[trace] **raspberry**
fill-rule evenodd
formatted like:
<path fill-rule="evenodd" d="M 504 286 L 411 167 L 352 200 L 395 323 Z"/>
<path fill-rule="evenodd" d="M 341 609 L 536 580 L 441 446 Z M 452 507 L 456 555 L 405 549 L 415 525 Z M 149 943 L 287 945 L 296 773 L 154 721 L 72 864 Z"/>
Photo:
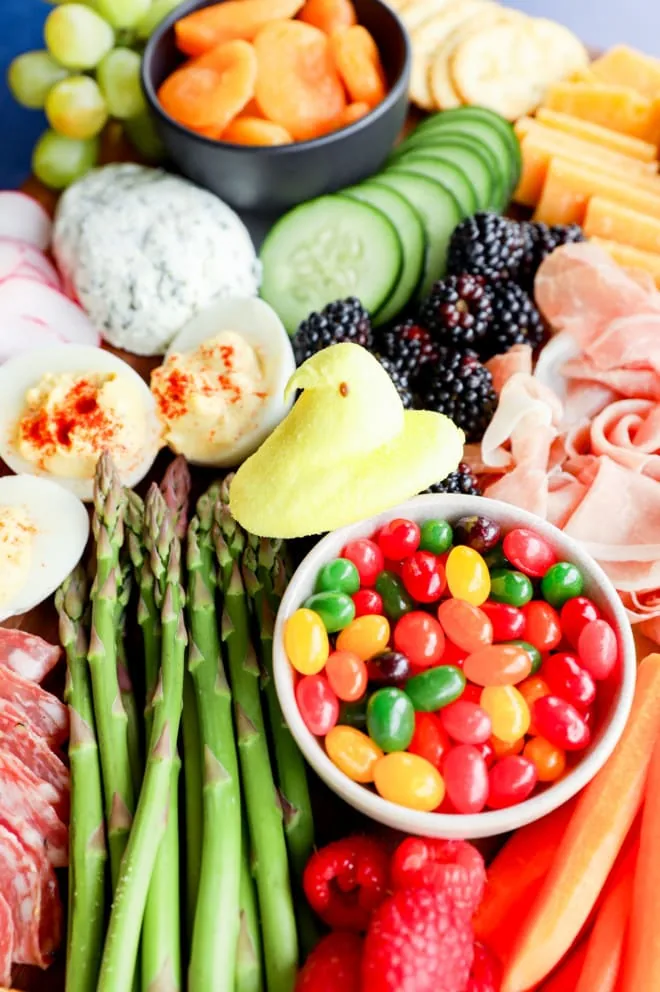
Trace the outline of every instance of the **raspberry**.
<path fill-rule="evenodd" d="M 470 924 L 459 914 L 446 894 L 430 887 L 398 890 L 375 911 L 365 940 L 362 970 L 363 990 L 370 992 L 461 992 L 466 988 L 473 959 L 473 936 Z"/>
<path fill-rule="evenodd" d="M 361 836 L 353 836 L 331 843 L 313 854 L 306 865 L 303 877 L 303 888 L 309 904 L 325 923 L 336 929 L 361 931 L 367 929 L 372 912 L 385 898 L 389 881 L 389 855 L 387 850 L 377 839 Z"/>
<path fill-rule="evenodd" d="M 453 903 L 457 912 L 470 919 L 480 904 L 486 879 L 483 857 L 472 845 L 465 841 L 439 840 L 410 837 L 404 840 L 394 852 L 391 867 L 393 888 L 432 887 L 445 893 Z"/>
<path fill-rule="evenodd" d="M 323 938 L 309 956 L 297 979 L 294 992 L 360 992 L 360 977 L 363 943 L 362 938 L 353 933 L 336 931 Z"/>
<path fill-rule="evenodd" d="M 475 941 L 474 946 L 474 959 L 469 981 L 465 992 L 499 992 L 501 981 L 501 966 L 491 951 L 482 943 Z"/>

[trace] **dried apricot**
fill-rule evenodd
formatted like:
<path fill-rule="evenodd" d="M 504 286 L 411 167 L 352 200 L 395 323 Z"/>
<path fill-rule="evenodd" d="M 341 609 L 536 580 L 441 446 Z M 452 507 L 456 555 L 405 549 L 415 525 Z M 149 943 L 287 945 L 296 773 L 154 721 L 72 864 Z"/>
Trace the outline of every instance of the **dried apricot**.
<path fill-rule="evenodd" d="M 341 117 L 338 127 L 345 127 L 355 122 L 365 116 L 370 112 L 371 108 L 366 102 L 353 102 L 347 106 Z"/>
<path fill-rule="evenodd" d="M 338 72 L 353 102 L 364 102 L 373 107 L 384 99 L 387 91 L 385 74 L 381 63 L 379 51 L 375 41 L 367 29 L 359 24 L 334 33 L 330 40 L 331 49 Z"/>
<path fill-rule="evenodd" d="M 356 13 L 351 0 L 307 0 L 299 15 L 299 19 L 318 28 L 327 34 L 331 34 L 335 31 L 355 25 L 357 21 Z"/>
<path fill-rule="evenodd" d="M 255 146 L 275 146 L 292 143 L 292 138 L 289 132 L 280 125 L 261 118 L 242 115 L 232 121 L 221 136 L 221 140 L 236 144 Z"/>
<path fill-rule="evenodd" d="M 228 0 L 222 3 L 200 9 L 180 19 L 175 25 L 175 34 L 178 47 L 188 55 L 197 56 L 224 42 L 236 39 L 251 41 L 265 25 L 274 20 L 294 17 L 303 6 L 304 0 Z"/>

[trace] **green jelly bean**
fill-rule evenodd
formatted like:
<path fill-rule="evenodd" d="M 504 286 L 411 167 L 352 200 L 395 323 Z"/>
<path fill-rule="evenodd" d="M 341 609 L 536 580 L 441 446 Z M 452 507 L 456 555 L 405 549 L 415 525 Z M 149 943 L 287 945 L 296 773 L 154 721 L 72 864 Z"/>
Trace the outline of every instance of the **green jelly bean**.
<path fill-rule="evenodd" d="M 383 600 L 383 610 L 386 616 L 396 622 L 405 614 L 413 610 L 415 606 L 414 601 L 405 588 L 400 578 L 392 572 L 382 571 L 376 580 L 375 588 Z"/>
<path fill-rule="evenodd" d="M 510 563 L 504 554 L 502 544 L 500 543 L 483 555 L 484 560 L 487 566 L 490 571 L 498 569 L 510 568 L 511 567 Z"/>
<path fill-rule="evenodd" d="M 367 704 L 365 699 L 350 703 L 343 703 L 340 708 L 340 712 L 338 722 L 339 725 L 347 725 L 366 732 L 366 728 L 367 718 L 366 714 Z"/>
<path fill-rule="evenodd" d="M 412 740 L 415 724 L 414 707 L 409 697 L 398 688 L 383 688 L 372 694 L 367 706 L 367 729 L 370 737 L 384 752 L 405 751 Z"/>
<path fill-rule="evenodd" d="M 452 528 L 447 521 L 438 519 L 432 519 L 423 523 L 421 527 L 420 549 L 439 555 L 444 553 L 449 550 L 453 542 L 453 533 Z"/>
<path fill-rule="evenodd" d="M 327 591 L 316 593 L 308 598 L 304 604 L 305 608 L 312 610 L 319 615 L 328 633 L 335 633 L 345 628 L 355 617 L 355 605 L 350 596 L 340 592 Z"/>
<path fill-rule="evenodd" d="M 346 558 L 339 558 L 329 562 L 321 568 L 317 576 L 315 587 L 315 593 L 331 591 L 341 592 L 351 596 L 360 589 L 360 578 L 356 566 Z"/>
<path fill-rule="evenodd" d="M 528 603 L 533 597 L 533 586 L 529 577 L 520 572 L 511 569 L 499 568 L 491 571 L 491 587 L 490 598 L 495 601 L 519 607 Z"/>
<path fill-rule="evenodd" d="M 541 652 L 532 644 L 523 640 L 512 640 L 505 643 L 517 646 L 523 649 L 529 654 L 532 663 L 531 674 L 536 674 L 540 669 L 542 661 Z"/>
<path fill-rule="evenodd" d="M 558 562 L 549 568 L 541 582 L 541 588 L 542 594 L 546 601 L 558 609 L 568 600 L 582 595 L 584 588 L 583 578 L 579 570 L 574 564 L 567 562 Z"/>
<path fill-rule="evenodd" d="M 433 712 L 453 702 L 461 696 L 466 684 L 466 680 L 462 671 L 457 667 L 449 665 L 441 665 L 427 670 L 409 679 L 405 686 L 405 692 L 411 700 L 415 710 L 426 712 Z"/>

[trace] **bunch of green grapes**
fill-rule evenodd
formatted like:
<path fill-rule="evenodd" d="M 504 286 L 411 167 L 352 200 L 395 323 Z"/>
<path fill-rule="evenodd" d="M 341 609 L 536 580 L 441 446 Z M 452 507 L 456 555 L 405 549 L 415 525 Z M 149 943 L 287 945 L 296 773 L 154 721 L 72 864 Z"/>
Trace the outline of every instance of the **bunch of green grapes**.
<path fill-rule="evenodd" d="M 25 52 L 12 62 L 8 72 L 8 85 L 17 102 L 30 109 L 44 110 L 50 127 L 39 139 L 33 151 L 32 167 L 35 174 L 46 186 L 62 190 L 97 164 L 101 132 L 110 118 L 121 121 L 132 144 L 149 160 L 156 161 L 161 157 L 161 147 L 142 92 L 140 74 L 142 47 L 157 26 L 182 0 L 53 0 L 57 5 L 46 19 L 44 31 L 46 50 Z"/>

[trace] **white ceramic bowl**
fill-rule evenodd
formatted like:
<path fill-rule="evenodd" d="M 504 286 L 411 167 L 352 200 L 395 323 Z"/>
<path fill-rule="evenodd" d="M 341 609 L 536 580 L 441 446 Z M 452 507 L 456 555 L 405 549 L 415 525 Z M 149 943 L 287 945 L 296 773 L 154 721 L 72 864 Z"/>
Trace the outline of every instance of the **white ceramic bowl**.
<path fill-rule="evenodd" d="M 615 590 L 599 566 L 576 542 L 548 523 L 511 505 L 479 497 L 452 495 L 423 495 L 391 510 L 333 532 L 321 540 L 306 557 L 291 580 L 278 613 L 274 637 L 274 672 L 277 691 L 285 718 L 297 743 L 308 762 L 329 787 L 346 802 L 367 816 L 391 827 L 414 835 L 472 839 L 500 834 L 520 827 L 544 816 L 570 799 L 590 781 L 609 757 L 621 735 L 631 708 L 636 676 L 636 654 L 629 622 Z M 348 540 L 371 535 L 386 522 L 395 517 L 404 517 L 420 522 L 437 517 L 454 522 L 461 516 L 479 514 L 497 520 L 505 531 L 519 525 L 534 529 L 551 543 L 561 560 L 568 560 L 577 565 L 585 579 L 585 592 L 600 608 L 617 629 L 621 659 L 621 682 L 600 722 L 591 745 L 574 769 L 558 782 L 524 802 L 509 808 L 467 815 L 451 815 L 414 811 L 383 799 L 368 787 L 352 781 L 332 763 L 319 740 L 307 729 L 299 712 L 294 693 L 294 678 L 283 644 L 283 630 L 286 621 L 312 592 L 316 576 L 321 566 L 339 555 Z"/>

